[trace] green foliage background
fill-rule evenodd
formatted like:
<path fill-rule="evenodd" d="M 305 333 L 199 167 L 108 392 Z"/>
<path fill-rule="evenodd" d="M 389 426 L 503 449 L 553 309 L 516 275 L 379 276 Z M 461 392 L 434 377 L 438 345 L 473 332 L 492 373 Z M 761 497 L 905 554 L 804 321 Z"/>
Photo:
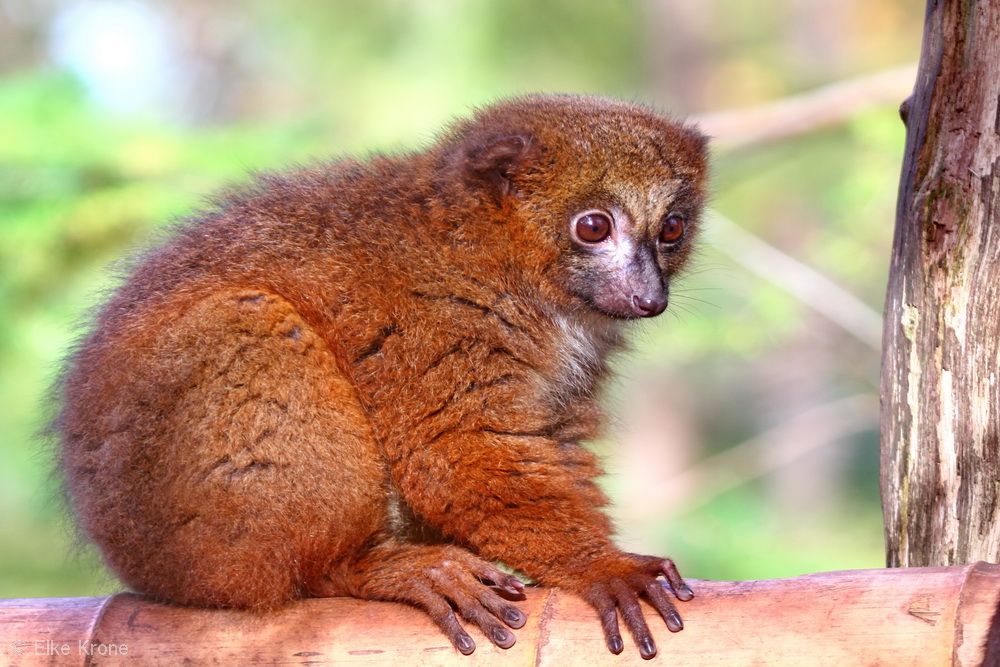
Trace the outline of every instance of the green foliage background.
<path fill-rule="evenodd" d="M 44 48 L 52 27 L 71 2 L 0 2 L 0 127 L 0 538 L 0 597 L 88 595 L 116 590 L 91 551 L 74 549 L 51 469 L 51 443 L 37 437 L 50 409 L 43 398 L 81 320 L 113 281 L 111 267 L 173 218 L 191 211 L 213 190 L 253 169 L 269 169 L 339 154 L 420 148 L 442 123 L 496 97 L 538 90 L 600 93 L 642 99 L 683 114 L 753 104 L 917 58 L 922 4 L 914 0 L 745 2 L 714 0 L 692 14 L 657 2 L 574 3 L 563 0 L 263 2 L 146 3 L 190 39 L 177 49 L 190 61 L 225 73 L 216 87 L 168 89 L 161 102 L 127 112 L 103 107 L 69 65 L 55 63 Z M 779 287 L 749 274 L 708 245 L 679 289 L 673 313 L 642 329 L 612 398 L 627 422 L 598 447 L 611 459 L 608 487 L 619 500 L 623 540 L 673 555 L 689 577 L 764 578 L 819 570 L 882 566 L 875 426 L 832 444 L 838 452 L 815 507 L 782 490 L 781 476 L 796 478 L 795 469 L 748 476 L 694 506 L 676 502 L 666 514 L 634 487 L 620 443 L 637 396 L 653 396 L 653 410 L 676 414 L 696 432 L 689 464 L 753 438 L 813 403 L 877 392 L 878 353 L 837 330 Z M 878 310 L 883 296 L 903 133 L 893 107 L 871 109 L 801 138 L 716 154 L 714 208 L 780 249 L 817 269 Z M 828 14 L 835 9 L 841 22 L 831 29 Z"/>

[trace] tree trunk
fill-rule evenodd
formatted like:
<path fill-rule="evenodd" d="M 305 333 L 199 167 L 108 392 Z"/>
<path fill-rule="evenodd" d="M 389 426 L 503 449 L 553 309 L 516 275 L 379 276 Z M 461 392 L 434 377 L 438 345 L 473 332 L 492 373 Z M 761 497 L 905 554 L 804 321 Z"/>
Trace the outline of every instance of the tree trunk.
<path fill-rule="evenodd" d="M 921 59 L 915 89 L 901 109 L 907 135 L 884 320 L 882 386 L 882 493 L 889 566 L 948 565 L 982 560 L 1000 562 L 1000 441 L 1000 121 L 1000 0 L 929 0 Z"/>

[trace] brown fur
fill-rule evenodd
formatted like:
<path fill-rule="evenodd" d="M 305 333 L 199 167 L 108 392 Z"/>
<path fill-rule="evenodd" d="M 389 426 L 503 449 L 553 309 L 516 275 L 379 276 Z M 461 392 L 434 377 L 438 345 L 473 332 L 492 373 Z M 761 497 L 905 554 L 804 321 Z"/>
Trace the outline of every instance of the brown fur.
<path fill-rule="evenodd" d="M 612 650 L 618 649 L 606 618 L 619 609 L 643 648 L 631 599 L 648 591 L 662 561 L 623 554 L 611 542 L 596 458 L 577 443 L 597 437 L 602 419 L 596 396 L 607 371 L 606 357 L 621 345 L 624 314 L 602 312 L 595 304 L 612 302 L 638 278 L 626 270 L 618 276 L 575 248 L 569 232 L 569 216 L 596 205 L 620 207 L 635 221 L 631 235 L 648 244 L 668 212 L 682 213 L 690 225 L 682 245 L 654 257 L 664 284 L 687 260 L 704 194 L 706 169 L 703 136 L 640 106 L 596 98 L 532 96 L 501 103 L 456 124 L 426 153 L 343 162 L 258 177 L 251 188 L 230 193 L 212 210 L 180 227 L 174 238 L 146 256 L 106 306 L 68 365 L 59 420 L 66 487 L 84 533 L 100 547 L 109 566 L 129 587 L 162 600 L 194 605 L 268 609 L 302 596 L 343 594 L 405 601 L 425 607 L 464 652 L 469 652 L 446 599 L 503 645 L 512 644 L 490 614 L 518 628 L 517 614 L 482 592 L 477 577 L 516 591 L 517 584 L 479 559 L 498 560 L 540 581 L 585 595 L 601 612 Z"/>

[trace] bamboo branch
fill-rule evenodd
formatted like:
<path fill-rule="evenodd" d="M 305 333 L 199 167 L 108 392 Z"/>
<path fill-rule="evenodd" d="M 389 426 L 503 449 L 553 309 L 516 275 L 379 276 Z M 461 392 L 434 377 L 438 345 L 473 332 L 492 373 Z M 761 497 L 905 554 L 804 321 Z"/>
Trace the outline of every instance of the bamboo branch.
<path fill-rule="evenodd" d="M 71 665 L 264 664 L 559 665 L 614 665 L 645 664 L 632 644 L 619 657 L 608 653 L 596 615 L 581 599 L 553 589 L 530 589 L 520 607 L 530 616 L 527 625 L 517 632 L 517 643 L 509 650 L 497 649 L 470 627 L 479 647 L 471 657 L 463 656 L 453 649 L 424 614 L 407 606 L 343 598 L 303 600 L 272 614 L 184 608 L 152 603 L 130 593 L 96 598 L 0 600 L 0 641 L 9 665 Z M 738 582 L 691 581 L 697 598 L 680 606 L 686 629 L 672 635 L 652 610 L 645 610 L 660 650 L 658 661 L 663 664 L 706 665 L 895 665 L 997 664 L 991 651 L 1000 646 L 1000 628 L 993 627 L 1000 597 L 1000 565 L 980 564 L 953 567 L 828 572 L 781 580 Z"/>
<path fill-rule="evenodd" d="M 662 520 L 688 513 L 708 503 L 724 493 L 795 462 L 814 451 L 860 432 L 878 427 L 878 396 L 859 394 L 807 409 L 772 428 L 727 449 L 699 460 L 671 477 L 643 490 L 643 502 L 638 504 L 636 510 L 644 517 L 657 517 Z"/>
<path fill-rule="evenodd" d="M 885 104 L 898 104 L 911 93 L 916 74 L 916 65 L 907 65 L 831 84 L 812 91 L 759 106 L 729 111 L 706 113 L 693 118 L 706 133 L 713 137 L 715 147 L 734 148 L 783 139 L 810 132 L 843 121 L 868 108 Z"/>
<path fill-rule="evenodd" d="M 706 216 L 709 228 L 713 231 L 712 246 L 740 265 L 784 290 L 850 334 L 876 351 L 881 349 L 882 319 L 880 313 L 826 276 L 779 250 L 736 224 L 714 209 L 709 209 Z"/>

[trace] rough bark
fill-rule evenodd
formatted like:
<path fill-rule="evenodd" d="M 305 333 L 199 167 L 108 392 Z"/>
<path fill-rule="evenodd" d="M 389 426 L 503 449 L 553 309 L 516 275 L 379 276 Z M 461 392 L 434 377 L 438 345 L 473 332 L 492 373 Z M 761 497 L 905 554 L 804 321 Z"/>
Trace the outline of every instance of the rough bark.
<path fill-rule="evenodd" d="M 882 493 L 889 566 L 948 565 L 982 560 L 1000 562 L 1000 522 L 996 514 L 1000 498 L 1000 379 L 1000 132 L 1000 0 L 929 0 L 923 45 L 915 90 L 900 110 L 908 129 L 884 321 L 882 387 Z"/>

